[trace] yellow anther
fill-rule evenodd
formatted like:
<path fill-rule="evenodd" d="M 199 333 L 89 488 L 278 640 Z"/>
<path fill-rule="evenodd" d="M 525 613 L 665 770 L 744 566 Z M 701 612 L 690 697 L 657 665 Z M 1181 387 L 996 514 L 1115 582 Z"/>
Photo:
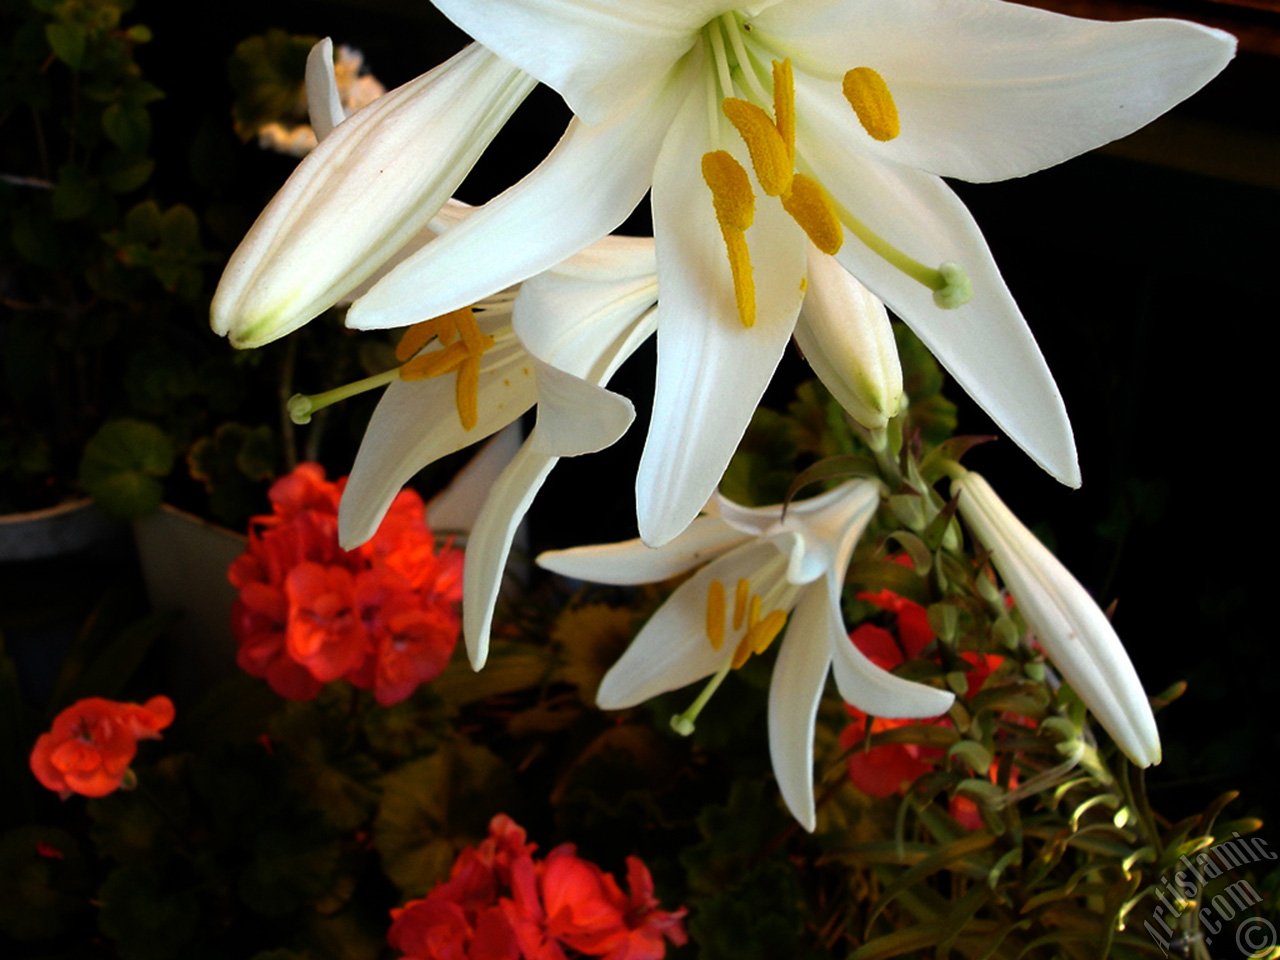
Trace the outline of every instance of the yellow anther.
<path fill-rule="evenodd" d="M 796 120 L 793 71 L 790 59 L 779 61 L 773 61 L 773 100 L 775 124 L 787 150 L 792 165 L 794 165 L 795 153 Z"/>
<path fill-rule="evenodd" d="M 395 350 L 396 359 L 401 363 L 408 361 L 412 357 L 433 338 L 437 336 L 437 328 L 436 319 L 431 319 L 417 323 L 407 328 L 401 338 Z"/>
<path fill-rule="evenodd" d="M 469 306 L 446 315 L 454 320 L 457 329 L 471 356 L 477 359 L 492 343 L 492 339 L 486 346 L 484 339 L 475 321 L 473 311 Z"/>
<path fill-rule="evenodd" d="M 725 610 L 726 606 L 724 585 L 718 580 L 712 580 L 709 586 L 708 591 L 706 610 L 706 629 L 707 635 L 713 649 L 718 651 L 722 647 L 725 637 Z"/>
<path fill-rule="evenodd" d="M 400 380 L 413 381 L 437 377 L 455 371 L 462 362 L 468 359 L 470 355 L 464 343 L 456 342 L 440 350 L 433 351 L 417 356 L 399 368 Z"/>
<path fill-rule="evenodd" d="M 747 147 L 757 179 L 763 191 L 769 196 L 780 196 L 790 189 L 793 166 L 793 158 L 781 133 L 768 113 L 755 104 L 735 98 L 726 98 L 722 104 L 723 112 L 734 126 Z"/>
<path fill-rule="evenodd" d="M 442 346 L 447 346 L 453 343 L 457 336 L 457 315 L 464 310 L 470 313 L 471 308 L 467 307 L 440 316 L 435 318 L 438 340 Z"/>
<path fill-rule="evenodd" d="M 478 424 L 478 383 L 480 364 L 478 357 L 470 356 L 462 362 L 457 375 L 455 392 L 458 414 L 464 430 L 471 431 Z"/>
<path fill-rule="evenodd" d="M 759 595 L 753 595 L 750 599 L 748 618 L 747 623 L 748 631 L 754 628 L 759 621 L 762 607 L 762 601 Z"/>
<path fill-rule="evenodd" d="M 733 281 L 736 305 L 741 324 L 748 329 L 754 325 L 756 314 L 754 278 L 749 252 L 744 233 L 722 228 L 722 234 L 725 240 Z"/>
<path fill-rule="evenodd" d="M 815 246 L 825 254 L 834 255 L 841 249 L 844 236 L 844 230 L 822 186 L 816 181 L 802 174 L 796 174 L 793 180 L 791 191 L 782 198 L 783 207 L 804 230 Z"/>
<path fill-rule="evenodd" d="M 727 151 L 718 150 L 706 153 L 702 159 L 702 174 L 712 194 L 716 219 L 723 230 L 746 231 L 753 223 L 755 199 L 746 171 Z"/>
<path fill-rule="evenodd" d="M 745 233 L 754 220 L 754 196 L 746 171 L 727 151 L 719 150 L 706 153 L 702 159 L 702 171 L 704 179 L 712 193 L 715 214 L 723 236 L 731 269 L 738 314 L 744 327 L 753 327 L 756 312 L 754 278 Z"/>
<path fill-rule="evenodd" d="M 748 580 L 740 577 L 736 586 L 732 628 L 736 631 L 742 628 L 746 615 L 747 602 L 749 598 L 750 584 Z"/>
<path fill-rule="evenodd" d="M 731 667 L 735 670 L 740 668 L 749 658 L 751 654 L 751 647 L 749 643 L 749 634 L 743 636 L 734 653 L 731 663 Z"/>
<path fill-rule="evenodd" d="M 847 72 L 843 80 L 843 92 L 866 132 L 874 139 L 884 142 L 892 140 L 900 134 L 900 124 L 897 108 L 887 84 L 878 72 L 869 67 L 858 67 Z"/>
<path fill-rule="evenodd" d="M 753 628 L 749 630 L 745 638 L 756 655 L 764 652 L 781 631 L 786 622 L 786 613 L 781 610 L 774 610 L 767 615 Z"/>

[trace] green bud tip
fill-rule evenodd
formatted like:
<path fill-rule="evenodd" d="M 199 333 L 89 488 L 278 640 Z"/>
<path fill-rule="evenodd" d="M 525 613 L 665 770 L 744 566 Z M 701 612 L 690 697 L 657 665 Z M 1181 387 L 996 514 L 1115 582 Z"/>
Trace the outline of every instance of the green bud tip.
<path fill-rule="evenodd" d="M 943 285 L 935 290 L 933 296 L 936 305 L 943 309 L 954 309 L 968 303 L 972 297 L 972 285 L 963 268 L 953 262 L 945 262 L 937 269 Z"/>
<path fill-rule="evenodd" d="M 293 423 L 297 425 L 304 425 L 309 423 L 315 408 L 310 397 L 299 393 L 294 395 L 287 401 L 286 408 Z"/>

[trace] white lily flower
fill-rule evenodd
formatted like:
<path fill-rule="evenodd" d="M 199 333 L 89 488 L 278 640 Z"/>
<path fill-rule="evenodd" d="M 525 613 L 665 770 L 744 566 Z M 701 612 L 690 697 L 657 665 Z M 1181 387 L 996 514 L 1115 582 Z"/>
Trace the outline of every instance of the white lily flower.
<path fill-rule="evenodd" d="M 426 228 L 536 81 L 481 46 L 472 44 L 443 65 L 379 98 L 345 121 L 334 91 L 332 59 L 313 56 L 308 61 L 308 98 L 319 143 L 304 159 L 256 221 L 231 258 L 213 298 L 210 321 L 215 332 L 229 337 L 236 348 L 256 347 L 291 332 L 343 299 L 386 265 Z M 418 313 L 406 323 L 436 314 Z"/>
<path fill-rule="evenodd" d="M 1009 437 L 1062 483 L 1080 483 L 1073 437 L 1057 387 L 972 218 L 940 177 L 987 181 L 1025 175 L 1132 132 L 1199 89 L 1231 59 L 1235 40 L 1225 33 L 1174 20 L 1094 23 L 998 0 L 653 0 L 639 7 L 631 0 L 437 0 L 446 15 L 486 46 L 563 94 L 576 115 L 560 143 L 536 170 L 447 237 L 407 260 L 375 285 L 347 316 L 352 327 L 387 327 L 453 309 L 547 267 L 617 226 L 650 187 L 663 303 L 655 409 L 638 481 L 639 526 L 646 542 L 661 545 L 685 527 L 718 481 L 795 325 L 806 268 L 806 233 L 900 315 Z"/>
<path fill-rule="evenodd" d="M 463 592 L 463 630 L 471 662 L 477 671 L 486 663 L 492 619 L 503 571 L 518 524 L 559 458 L 597 451 L 614 443 L 627 429 L 635 415 L 630 401 L 603 388 L 615 371 L 656 328 L 657 291 L 652 240 L 608 236 L 562 264 L 525 282 L 518 291 L 478 304 L 476 320 L 480 333 L 494 340 L 480 358 L 474 382 L 474 423 L 468 428 L 453 408 L 464 406 L 458 392 L 462 378 L 392 379 L 368 426 L 339 507 L 339 541 L 348 550 L 372 537 L 396 493 L 412 476 L 429 463 L 500 430 L 537 403 L 537 425 L 488 492 L 468 539 Z M 448 349 L 437 342 L 409 363 L 430 365 Z"/>
<path fill-rule="evenodd" d="M 1056 557 L 1015 516 L 980 475 L 966 471 L 951 483 L 953 496 L 959 494 L 958 511 L 975 536 L 991 553 L 991 560 L 1012 595 L 1014 602 L 1044 651 L 1125 754 L 1141 768 L 1161 762 L 1159 737 L 1151 707 L 1132 663 L 1105 613 Z"/>
<path fill-rule="evenodd" d="M 602 683 L 596 699 L 603 709 L 630 708 L 656 695 L 713 677 L 700 698 L 672 724 L 682 732 L 691 732 L 693 719 L 732 667 L 768 647 L 790 615 L 771 680 L 768 711 L 770 754 L 782 796 L 793 815 L 809 831 L 816 823 L 813 787 L 813 742 L 817 711 L 830 668 L 842 698 L 877 716 L 918 718 L 943 714 L 954 700 L 951 693 L 901 679 L 875 666 L 849 639 L 840 613 L 840 592 L 855 545 L 880 503 L 880 489 L 874 481 L 852 480 L 818 497 L 792 504 L 783 519 L 780 506 L 747 509 L 717 496 L 704 514 L 667 545 L 653 550 L 638 541 L 543 553 L 539 565 L 565 575 L 608 584 L 636 584 L 662 580 L 701 566 L 655 613 Z"/>

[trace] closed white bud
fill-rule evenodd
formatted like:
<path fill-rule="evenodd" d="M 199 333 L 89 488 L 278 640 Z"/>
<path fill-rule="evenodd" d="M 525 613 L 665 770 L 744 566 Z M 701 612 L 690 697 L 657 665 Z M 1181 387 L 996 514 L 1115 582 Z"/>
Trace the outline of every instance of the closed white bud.
<path fill-rule="evenodd" d="M 903 398 L 903 378 L 892 328 L 884 305 L 834 259 L 810 249 L 808 285 L 795 332 L 796 341 L 821 381 L 851 417 L 870 430 L 882 429 L 899 411 Z"/>
<path fill-rule="evenodd" d="M 212 302 L 211 327 L 241 348 L 257 347 L 292 332 L 351 293 L 419 235 L 444 204 L 502 125 L 537 82 L 475 43 L 441 66 L 376 100 L 334 128 L 304 160 L 258 218 L 230 260 Z"/>
<path fill-rule="evenodd" d="M 1055 556 L 1015 516 L 980 475 L 970 472 L 952 481 L 952 494 L 959 494 L 959 513 L 973 534 L 991 553 L 991 560 L 1012 595 L 1014 603 L 1051 661 L 1127 756 L 1142 768 L 1161 761 L 1161 748 L 1152 710 L 1132 663 L 1105 613 Z"/>

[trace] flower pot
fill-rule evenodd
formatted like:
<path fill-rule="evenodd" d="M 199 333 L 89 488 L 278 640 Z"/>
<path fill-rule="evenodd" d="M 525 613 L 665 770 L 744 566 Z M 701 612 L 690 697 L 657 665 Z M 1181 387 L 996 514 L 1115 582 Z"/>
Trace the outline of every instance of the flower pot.
<path fill-rule="evenodd" d="M 183 617 L 174 630 L 180 642 L 173 645 L 169 671 L 169 692 L 177 699 L 194 698 L 217 681 L 235 672 L 236 642 L 231 630 L 230 615 L 237 593 L 228 580 L 227 568 L 246 549 L 247 537 L 164 504 L 158 511 L 133 522 L 134 536 L 143 577 L 153 610 L 177 610 Z"/>

